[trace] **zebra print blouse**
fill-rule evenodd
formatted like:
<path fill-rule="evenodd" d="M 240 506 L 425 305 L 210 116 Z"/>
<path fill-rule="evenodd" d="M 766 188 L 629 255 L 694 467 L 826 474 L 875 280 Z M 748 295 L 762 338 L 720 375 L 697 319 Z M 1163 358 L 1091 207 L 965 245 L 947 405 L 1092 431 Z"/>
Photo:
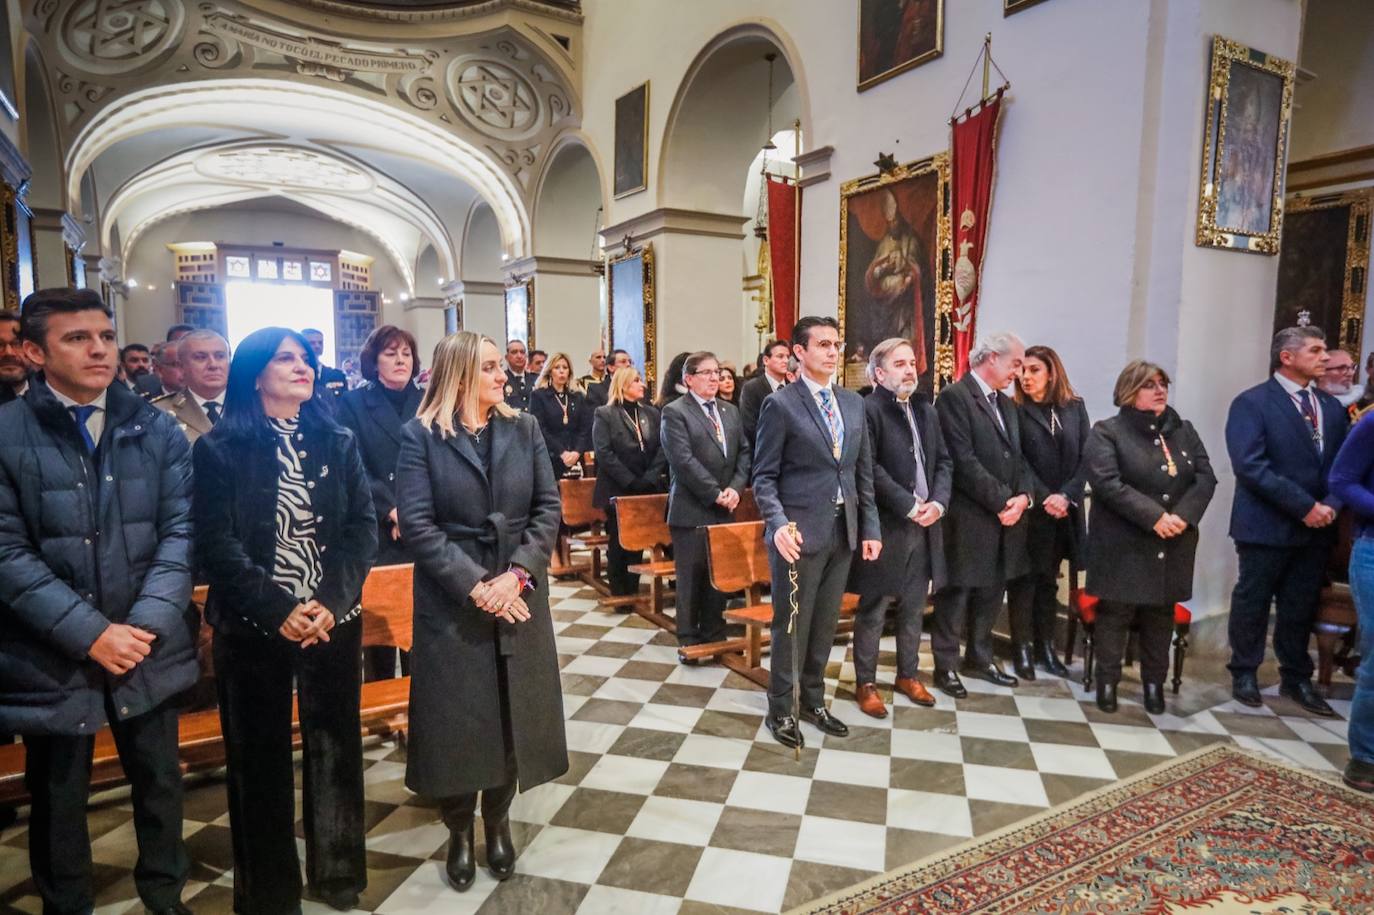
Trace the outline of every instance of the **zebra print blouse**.
<path fill-rule="evenodd" d="M 278 483 L 275 512 L 276 546 L 272 573 L 274 581 L 291 592 L 298 600 L 305 601 L 313 597 L 321 581 L 323 573 L 320 548 L 317 539 L 317 522 L 300 456 L 293 443 L 300 424 L 297 419 L 268 418 L 277 439 Z"/>

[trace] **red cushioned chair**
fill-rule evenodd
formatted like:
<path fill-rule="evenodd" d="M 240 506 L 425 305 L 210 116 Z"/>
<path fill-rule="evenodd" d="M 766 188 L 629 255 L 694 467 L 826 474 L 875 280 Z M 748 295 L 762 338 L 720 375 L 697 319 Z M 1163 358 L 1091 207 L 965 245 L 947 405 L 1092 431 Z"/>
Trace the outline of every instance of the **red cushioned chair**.
<path fill-rule="evenodd" d="M 1067 663 L 1071 665 L 1077 626 L 1081 624 L 1084 634 L 1083 646 L 1084 672 L 1082 683 L 1085 690 L 1092 688 L 1095 654 L 1094 627 L 1099 599 L 1083 590 L 1075 588 L 1070 590 L 1068 636 L 1065 654 Z M 1192 619 L 1191 611 L 1180 602 L 1174 608 L 1173 671 L 1172 690 L 1175 695 L 1179 693 Z M 1134 634 L 1128 641 L 1125 661 L 1127 665 L 1134 663 Z"/>

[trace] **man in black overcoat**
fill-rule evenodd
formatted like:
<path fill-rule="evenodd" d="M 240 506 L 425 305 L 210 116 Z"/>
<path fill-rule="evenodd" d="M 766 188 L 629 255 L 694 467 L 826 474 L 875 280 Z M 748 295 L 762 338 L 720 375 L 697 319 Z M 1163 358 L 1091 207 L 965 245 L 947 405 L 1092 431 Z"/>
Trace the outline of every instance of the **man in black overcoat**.
<path fill-rule="evenodd" d="M 676 570 L 676 625 L 679 644 L 685 646 L 723 640 L 725 635 L 724 612 L 725 597 L 710 585 L 707 540 L 702 526 L 730 522 L 748 481 L 751 464 L 751 450 L 743 432 L 736 406 L 718 398 L 719 365 L 715 355 L 705 351 L 691 354 L 684 363 L 683 380 L 689 392 L 663 408 L 661 427 L 662 445 L 671 473 L 667 522 L 671 532 Z"/>
<path fill-rule="evenodd" d="M 771 630 L 768 730 L 786 747 L 803 745 L 798 716 L 832 736 L 846 736 L 849 730 L 824 705 L 824 674 L 851 562 L 857 551 L 864 560 L 877 560 L 882 549 L 881 532 L 874 498 L 872 461 L 862 398 L 832 384 L 843 350 L 835 318 L 808 316 L 795 323 L 792 348 L 801 366 L 799 380 L 766 399 L 760 417 L 753 490 L 763 520 L 770 561 L 774 613 Z M 796 625 L 789 631 L 792 614 L 791 574 L 796 570 Z M 794 683 L 799 687 L 799 703 L 794 700 Z"/>
<path fill-rule="evenodd" d="M 941 519 L 951 498 L 953 464 L 946 450 L 937 415 L 930 403 L 917 397 L 918 370 L 916 357 L 909 341 L 893 337 L 874 346 L 869 359 L 869 374 L 875 389 L 863 400 L 873 457 L 874 490 L 882 534 L 883 551 L 875 562 L 854 562 L 848 590 L 861 595 L 854 631 L 856 698 L 862 712 L 883 719 L 888 714 L 875 685 L 879 645 L 888 600 L 896 599 L 897 674 L 895 689 L 920 706 L 934 706 L 934 700 L 917 678 L 919 648 L 927 595 L 932 583 L 937 590 L 944 585 L 946 577 Z"/>
<path fill-rule="evenodd" d="M 1014 334 L 1000 333 L 983 338 L 970 354 L 970 372 L 941 392 L 935 404 L 954 467 L 953 493 L 944 526 L 949 583 L 935 595 L 935 627 L 932 637 L 937 686 L 952 697 L 963 698 L 967 693 L 958 675 L 960 646 L 967 621 L 969 633 L 962 673 L 1002 686 L 1016 686 L 1017 679 L 1003 672 L 993 659 L 991 630 L 1009 581 L 1028 572 L 1025 511 L 1032 506 L 1036 483 L 1022 454 L 1018 416 L 1013 401 L 1002 392 L 1020 369 L 1025 346 Z"/>

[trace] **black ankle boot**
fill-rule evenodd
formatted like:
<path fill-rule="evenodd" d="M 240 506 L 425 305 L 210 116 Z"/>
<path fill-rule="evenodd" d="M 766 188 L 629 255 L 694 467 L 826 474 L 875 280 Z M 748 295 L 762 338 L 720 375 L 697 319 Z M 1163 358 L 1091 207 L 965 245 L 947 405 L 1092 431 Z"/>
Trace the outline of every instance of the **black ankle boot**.
<path fill-rule="evenodd" d="M 1096 703 L 1099 709 L 1105 712 L 1112 713 L 1116 712 L 1118 707 L 1117 698 L 1117 685 L 1113 682 L 1099 681 L 1097 689 Z"/>
<path fill-rule="evenodd" d="M 475 879 L 476 863 L 474 844 L 474 825 L 470 820 L 466 827 L 459 831 L 450 831 L 450 844 L 446 864 L 446 872 L 455 889 L 461 892 L 470 888 Z"/>
<path fill-rule="evenodd" d="M 1147 712 L 1151 714 L 1163 714 L 1166 709 L 1163 687 L 1162 683 L 1145 682 L 1143 686 L 1144 694 L 1144 705 Z"/>
<path fill-rule="evenodd" d="M 508 815 L 494 822 L 484 820 L 484 831 L 488 868 L 492 876 L 499 881 L 504 881 L 514 874 L 516 855 L 511 836 Z"/>
<path fill-rule="evenodd" d="M 1070 675 L 1070 671 L 1058 658 L 1053 646 L 1049 643 L 1038 642 L 1035 649 L 1035 663 L 1042 669 L 1054 676 L 1067 679 Z"/>
<path fill-rule="evenodd" d="M 1023 680 L 1035 680 L 1036 676 L 1032 656 L 1031 646 L 1027 644 L 1020 644 L 1015 646 L 1013 653 L 1013 665 L 1016 676 Z"/>

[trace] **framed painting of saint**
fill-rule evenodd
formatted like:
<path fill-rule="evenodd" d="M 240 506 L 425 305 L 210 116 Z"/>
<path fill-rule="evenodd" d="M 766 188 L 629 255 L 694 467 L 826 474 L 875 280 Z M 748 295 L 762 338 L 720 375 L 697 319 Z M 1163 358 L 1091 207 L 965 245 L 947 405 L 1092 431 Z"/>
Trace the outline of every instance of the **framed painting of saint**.
<path fill-rule="evenodd" d="M 644 190 L 647 186 L 649 91 L 649 82 L 645 83 L 616 99 L 614 125 L 614 196 L 618 198 Z"/>
<path fill-rule="evenodd" d="M 1283 184 L 1295 69 L 1290 62 L 1217 36 L 1213 41 L 1205 130 L 1196 244 L 1268 255 L 1278 254 L 1283 205 Z"/>
<path fill-rule="evenodd" d="M 655 331 L 654 260 L 652 243 L 630 249 L 608 260 L 607 305 L 607 320 L 610 349 L 623 349 L 629 354 L 632 364 L 641 369 L 647 386 L 653 391 L 655 372 Z"/>
<path fill-rule="evenodd" d="M 1374 202 L 1374 189 L 1288 199 L 1284 215 L 1275 303 L 1274 330 L 1306 323 L 1325 330 L 1329 347 L 1347 349 L 1358 366 L 1362 359 L 1362 325 L 1365 309 L 1370 248 L 1370 220 Z"/>
<path fill-rule="evenodd" d="M 859 0 L 858 73 L 858 91 L 862 91 L 941 55 L 943 51 L 943 24 L 944 0 Z"/>
<path fill-rule="evenodd" d="M 949 170 L 949 156 L 945 152 L 927 159 L 897 167 L 891 171 L 846 182 L 841 188 L 839 322 L 846 345 L 843 385 L 855 389 L 867 383 L 865 369 L 869 353 L 877 343 L 894 336 L 910 340 L 917 357 L 920 389 L 927 393 L 937 390 L 953 371 L 951 321 L 954 296 L 952 275 Z"/>
<path fill-rule="evenodd" d="M 534 349 L 535 307 L 533 277 L 511 283 L 505 287 L 505 309 L 506 341 L 519 339 L 525 343 L 528 349 Z"/>

